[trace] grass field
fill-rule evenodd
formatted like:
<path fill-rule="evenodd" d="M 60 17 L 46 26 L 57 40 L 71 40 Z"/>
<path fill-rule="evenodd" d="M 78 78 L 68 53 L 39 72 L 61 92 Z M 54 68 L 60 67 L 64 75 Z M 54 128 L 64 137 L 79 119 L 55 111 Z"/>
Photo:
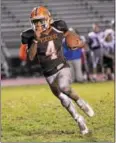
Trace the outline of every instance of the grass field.
<path fill-rule="evenodd" d="M 85 118 L 87 122 L 88 126 L 93 132 L 92 136 L 88 137 L 81 136 L 79 132 L 79 128 L 65 109 L 61 105 L 58 99 L 54 97 L 49 89 L 48 85 L 31 86 L 9 87 L 5 87 L 1 89 L 1 97 L 2 107 L 1 111 L 2 113 L 1 117 L 2 129 L 2 139 L 1 137 L 2 142 L 114 142 L 114 82 L 107 82 L 105 83 L 98 83 L 90 84 L 92 83 L 80 84 L 73 84 L 72 86 L 81 96 L 83 98 L 91 104 L 95 112 L 95 116 L 92 118 L 87 117 L 77 106 L 78 113 L 79 111 Z"/>

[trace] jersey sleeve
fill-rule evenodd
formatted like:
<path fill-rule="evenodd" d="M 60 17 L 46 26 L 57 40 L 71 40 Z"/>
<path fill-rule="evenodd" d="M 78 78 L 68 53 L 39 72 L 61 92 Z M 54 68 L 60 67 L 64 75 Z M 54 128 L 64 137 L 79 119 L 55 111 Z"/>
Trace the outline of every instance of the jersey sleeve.
<path fill-rule="evenodd" d="M 28 44 L 30 40 L 34 39 L 34 31 L 32 29 L 28 29 L 28 30 L 22 32 L 20 36 L 21 36 L 21 43 L 24 44 Z"/>
<path fill-rule="evenodd" d="M 19 58 L 24 61 L 27 60 L 27 45 L 25 44 L 21 44 L 19 50 Z"/>
<path fill-rule="evenodd" d="M 53 26 L 60 31 L 63 31 L 61 32 L 66 33 L 68 31 L 68 27 L 65 21 L 61 20 L 57 20 L 59 21 L 54 21 Z"/>

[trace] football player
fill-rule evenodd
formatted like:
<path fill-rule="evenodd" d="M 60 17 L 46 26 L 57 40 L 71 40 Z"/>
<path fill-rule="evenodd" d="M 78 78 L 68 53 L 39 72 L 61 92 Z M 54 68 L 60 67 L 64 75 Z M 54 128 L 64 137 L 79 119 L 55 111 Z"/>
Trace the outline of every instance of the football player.
<path fill-rule="evenodd" d="M 101 31 L 100 26 L 96 23 L 95 22 L 92 26 L 92 30 L 94 31 L 88 33 L 88 43 L 90 50 L 90 54 L 92 65 L 92 70 L 93 74 L 92 75 L 92 79 L 90 80 L 96 81 L 97 79 L 97 73 L 98 63 L 100 66 L 101 71 L 103 74 L 103 51 L 101 43 L 102 40 L 104 35 L 103 31 Z"/>
<path fill-rule="evenodd" d="M 85 135 L 89 133 L 89 130 L 87 126 L 83 117 L 78 113 L 77 112 L 73 103 L 72 100 L 89 116 L 91 117 L 95 114 L 93 110 L 88 103 L 87 103 L 76 94 L 73 90 L 70 85 L 71 83 L 71 74 L 69 66 L 66 61 L 63 55 L 62 45 L 62 41 L 65 36 L 66 38 L 68 34 L 72 34 L 72 33 L 68 31 L 68 28 L 65 22 L 61 20 L 57 21 L 53 21 L 51 14 L 48 10 L 48 9 L 42 6 L 33 9 L 31 13 L 30 18 L 32 28 L 22 32 L 21 36 L 22 42 L 21 48 L 22 46 L 25 50 L 26 48 L 23 47 L 27 47 L 27 56 L 29 60 L 33 60 L 36 56 L 37 57 L 41 66 L 44 75 L 49 85 L 52 92 L 61 102 L 61 103 L 67 110 L 79 126 L 81 134 Z M 76 47 L 83 47 L 83 43 L 81 42 L 77 44 L 75 42 L 72 48 L 72 49 Z"/>

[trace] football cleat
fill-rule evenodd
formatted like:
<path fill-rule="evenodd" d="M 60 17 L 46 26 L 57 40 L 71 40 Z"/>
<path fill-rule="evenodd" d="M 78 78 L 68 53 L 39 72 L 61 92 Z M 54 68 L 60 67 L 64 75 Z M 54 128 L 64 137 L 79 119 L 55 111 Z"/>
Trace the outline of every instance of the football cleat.
<path fill-rule="evenodd" d="M 83 135 L 85 135 L 89 133 L 89 130 L 87 126 L 83 117 L 81 116 L 79 117 L 77 123 L 78 121 L 78 125 L 80 129 L 80 133 Z"/>

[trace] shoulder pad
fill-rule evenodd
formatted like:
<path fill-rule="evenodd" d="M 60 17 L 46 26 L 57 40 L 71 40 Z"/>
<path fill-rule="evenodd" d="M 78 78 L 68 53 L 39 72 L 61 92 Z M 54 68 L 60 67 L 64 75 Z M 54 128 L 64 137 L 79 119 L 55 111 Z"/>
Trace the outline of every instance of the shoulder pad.
<path fill-rule="evenodd" d="M 52 26 L 60 31 L 64 32 L 64 33 L 68 31 L 68 27 L 66 23 L 64 22 L 66 21 L 61 20 L 57 20 L 53 22 L 52 25 Z"/>
<path fill-rule="evenodd" d="M 34 36 L 34 32 L 33 29 L 28 29 L 24 31 L 21 33 L 21 36 L 28 37 Z"/>

